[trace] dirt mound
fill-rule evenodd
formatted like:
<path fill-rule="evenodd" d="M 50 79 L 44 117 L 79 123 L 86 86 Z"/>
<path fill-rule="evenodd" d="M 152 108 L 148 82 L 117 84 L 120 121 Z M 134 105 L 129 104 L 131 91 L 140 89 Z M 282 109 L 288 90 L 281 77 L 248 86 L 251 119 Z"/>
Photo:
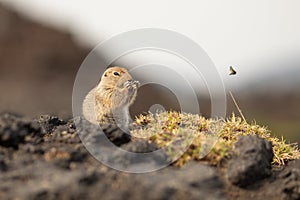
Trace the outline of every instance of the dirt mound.
<path fill-rule="evenodd" d="M 300 180 L 299 161 L 290 162 L 286 167 L 270 170 L 268 176 L 259 176 L 260 172 L 254 170 L 249 178 L 252 184 L 243 185 L 243 189 L 230 183 L 228 168 L 234 166 L 238 168 L 241 162 L 249 161 L 249 154 L 255 154 L 254 158 L 266 156 L 265 162 L 270 163 L 270 157 L 268 145 L 264 140 L 257 137 L 251 138 L 241 138 L 240 144 L 246 141 L 248 145 L 236 145 L 240 155 L 228 162 L 234 162 L 221 168 L 212 167 L 199 162 L 190 162 L 182 168 L 171 166 L 154 172 L 143 174 L 130 174 L 114 170 L 103 165 L 89 154 L 79 138 L 72 120 L 65 121 L 53 116 L 43 116 L 38 119 L 30 120 L 13 114 L 1 114 L 0 119 L 0 199 L 100 199 L 146 199 L 247 199 L 251 198 L 262 199 L 299 199 Z M 142 149 L 154 148 L 140 141 L 125 142 L 121 147 L 143 153 Z M 268 169 L 268 164 L 262 167 L 260 161 L 250 164 L 254 169 L 264 167 Z M 244 181 L 246 173 L 239 171 L 234 175 Z"/>

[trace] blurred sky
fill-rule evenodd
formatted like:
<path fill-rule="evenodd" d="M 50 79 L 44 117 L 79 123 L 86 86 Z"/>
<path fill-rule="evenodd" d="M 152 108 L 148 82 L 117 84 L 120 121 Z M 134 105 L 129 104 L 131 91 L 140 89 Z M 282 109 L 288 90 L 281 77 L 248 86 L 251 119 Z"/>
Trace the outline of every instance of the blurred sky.
<path fill-rule="evenodd" d="M 284 74 L 287 70 L 300 68 L 300 0 L 243 0 L 228 0 L 222 1 L 212 0 L 208 1 L 194 0 L 187 1 L 177 0 L 153 0 L 149 1 L 141 0 L 84 0 L 42 0 L 0 0 L 4 3 L 12 6 L 32 19 L 72 32 L 82 43 L 92 47 L 116 34 L 139 28 L 151 27 L 168 29 L 184 34 L 199 44 L 207 53 L 213 61 L 228 87 L 246 85 L 254 81 L 263 79 L 270 74 Z M 228 76 L 228 69 L 232 64 L 238 72 L 238 76 L 234 79 Z M 285 74 L 285 79 L 289 77 Z"/>

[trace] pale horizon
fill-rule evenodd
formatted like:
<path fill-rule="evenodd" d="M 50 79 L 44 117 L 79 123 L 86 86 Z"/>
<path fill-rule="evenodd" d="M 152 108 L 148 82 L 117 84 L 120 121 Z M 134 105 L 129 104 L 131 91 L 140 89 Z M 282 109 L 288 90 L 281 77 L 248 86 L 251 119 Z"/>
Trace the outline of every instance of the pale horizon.
<path fill-rule="evenodd" d="M 71 33 L 82 44 L 92 48 L 101 42 L 115 35 L 131 30 L 148 27 L 172 30 L 187 36 L 199 44 L 213 61 L 227 88 L 237 88 L 244 87 L 254 82 L 263 80 L 271 75 L 277 75 L 281 74 L 286 83 L 290 82 L 289 75 L 282 72 L 290 69 L 296 71 L 300 68 L 300 60 L 297 54 L 300 50 L 300 15 L 298 11 L 300 7 L 300 1 L 294 1 L 243 1 L 233 0 L 221 2 L 215 1 L 193 1 L 186 3 L 174 0 L 162 2 L 158 1 L 142 2 L 136 0 L 124 1 L 62 1 L 56 2 L 48 0 L 43 1 L 33 0 L 0 0 L 1 3 L 7 4 L 33 20 Z M 231 64 L 239 73 L 234 78 L 228 75 Z"/>

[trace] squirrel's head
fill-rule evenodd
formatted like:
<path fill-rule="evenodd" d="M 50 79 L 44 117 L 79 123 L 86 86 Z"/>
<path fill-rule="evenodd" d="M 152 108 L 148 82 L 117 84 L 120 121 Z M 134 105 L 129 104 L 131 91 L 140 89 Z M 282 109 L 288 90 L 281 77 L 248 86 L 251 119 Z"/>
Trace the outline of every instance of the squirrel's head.
<path fill-rule="evenodd" d="M 131 76 L 125 68 L 117 67 L 111 67 L 106 70 L 103 74 L 101 78 L 100 84 L 102 85 L 111 86 L 122 87 L 126 81 L 131 80 L 132 80 L 132 78 Z"/>

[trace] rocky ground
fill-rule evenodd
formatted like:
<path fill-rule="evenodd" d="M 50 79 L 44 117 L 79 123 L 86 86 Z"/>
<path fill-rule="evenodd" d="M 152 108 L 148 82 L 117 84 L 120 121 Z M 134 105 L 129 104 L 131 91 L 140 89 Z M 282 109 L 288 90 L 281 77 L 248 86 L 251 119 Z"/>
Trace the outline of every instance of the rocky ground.
<path fill-rule="evenodd" d="M 221 167 L 212 167 L 200 162 L 190 162 L 182 168 L 178 168 L 172 165 L 158 171 L 142 174 L 133 174 L 117 171 L 102 164 L 89 154 L 78 136 L 73 121 L 64 121 L 54 116 L 45 115 L 33 120 L 11 114 L 0 114 L 0 199 L 267 199 L 300 199 L 300 160 L 290 162 L 284 167 L 271 166 L 273 154 L 270 143 L 256 136 L 248 136 L 240 138 L 235 147 L 236 155 Z M 153 149 L 153 147 L 142 142 L 130 141 L 119 132 L 114 135 L 109 135 L 113 142 L 117 141 L 121 148 L 128 149 L 139 152 Z M 119 159 L 115 162 L 129 162 L 131 161 Z"/>

